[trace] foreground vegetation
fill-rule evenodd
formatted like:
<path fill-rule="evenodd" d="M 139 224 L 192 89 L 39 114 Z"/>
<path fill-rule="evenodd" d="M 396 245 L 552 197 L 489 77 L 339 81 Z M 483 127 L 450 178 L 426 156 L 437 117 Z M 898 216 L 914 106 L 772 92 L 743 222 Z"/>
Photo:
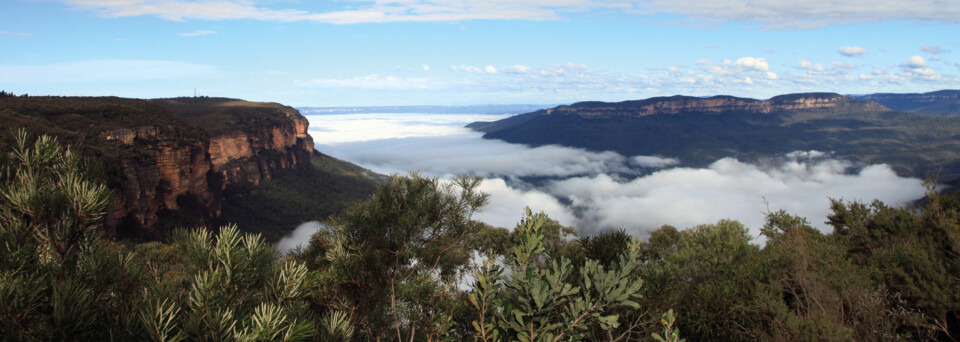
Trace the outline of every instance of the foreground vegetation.
<path fill-rule="evenodd" d="M 624 340 L 895 340 L 956 340 L 960 335 L 960 203 L 957 196 L 930 192 L 922 208 L 893 208 L 876 201 L 872 204 L 835 202 L 828 220 L 835 233 L 824 236 L 803 219 L 783 212 L 770 213 L 763 229 L 766 245 L 756 246 L 741 223 L 726 220 L 682 230 L 664 226 L 641 243 L 621 231 L 575 239 L 572 230 L 529 210 L 514 230 L 493 228 L 470 219 L 486 203 L 486 195 L 477 191 L 480 178 L 461 177 L 448 184 L 417 174 L 390 177 L 373 195 L 331 219 L 331 228 L 317 232 L 306 247 L 283 257 L 257 235 L 243 234 L 230 225 L 214 230 L 179 230 L 168 243 L 122 244 L 101 238 L 101 221 L 111 196 L 109 189 L 88 179 L 85 159 L 48 136 L 30 140 L 21 132 L 11 153 L 3 156 L 0 172 L 0 338 L 19 341 L 50 340 L 260 341 L 287 340 L 516 341 Z"/>

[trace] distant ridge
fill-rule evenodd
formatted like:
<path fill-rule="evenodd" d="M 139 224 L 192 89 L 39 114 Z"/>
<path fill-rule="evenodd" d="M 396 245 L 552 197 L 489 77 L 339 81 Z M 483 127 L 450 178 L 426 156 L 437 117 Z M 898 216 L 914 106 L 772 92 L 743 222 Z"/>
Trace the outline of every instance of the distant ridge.
<path fill-rule="evenodd" d="M 921 115 L 891 109 L 864 96 L 851 97 L 832 93 L 801 93 L 782 95 L 763 100 L 727 96 L 699 97 L 681 96 L 661 97 L 613 103 L 589 101 L 540 110 L 493 122 L 474 122 L 467 127 L 484 132 L 485 138 L 532 145 L 555 144 L 598 151 L 614 151 L 626 156 L 651 155 L 679 158 L 684 166 L 704 166 L 720 158 L 764 159 L 799 150 L 814 150 L 833 152 L 836 156 L 862 163 L 888 163 L 900 174 L 921 178 L 931 171 L 951 180 L 960 177 L 960 117 Z M 949 99 L 953 91 L 933 93 L 943 95 L 939 99 Z"/>
<path fill-rule="evenodd" d="M 859 96 L 857 98 L 877 102 L 894 110 L 905 111 L 921 114 L 939 116 L 960 116 L 960 90 L 941 90 L 937 91 L 924 93 L 906 93 L 902 94 L 886 93 L 881 93 Z"/>

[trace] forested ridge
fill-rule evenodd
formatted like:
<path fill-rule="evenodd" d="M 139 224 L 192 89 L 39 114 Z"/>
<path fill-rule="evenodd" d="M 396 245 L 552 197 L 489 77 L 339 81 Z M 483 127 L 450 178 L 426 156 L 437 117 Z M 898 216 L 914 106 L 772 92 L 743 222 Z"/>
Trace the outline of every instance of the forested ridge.
<path fill-rule="evenodd" d="M 742 224 L 729 220 L 682 229 L 663 226 L 646 241 L 638 241 L 620 230 L 586 238 L 529 209 L 513 230 L 491 227 L 470 219 L 485 203 L 488 196 L 476 190 L 482 179 L 464 176 L 447 183 L 417 174 L 391 176 L 373 195 L 330 219 L 331 227 L 315 234 L 307 246 L 283 256 L 257 235 L 240 233 L 234 226 L 180 229 L 168 241 L 134 244 L 103 239 L 102 219 L 112 192 L 89 177 L 90 161 L 50 136 L 32 137 L 20 130 L 12 150 L 3 154 L 0 191 L 0 335 L 4 340 L 27 341 L 67 340 L 244 341 L 303 340 L 502 341 L 641 340 L 956 340 L 960 334 L 960 255 L 960 202 L 957 195 L 942 195 L 931 189 L 923 206 L 898 208 L 879 203 L 833 202 L 833 213 L 826 218 L 835 231 L 825 235 L 810 227 L 807 220 L 784 212 L 770 212 L 763 228 L 766 244 L 755 245 Z"/>

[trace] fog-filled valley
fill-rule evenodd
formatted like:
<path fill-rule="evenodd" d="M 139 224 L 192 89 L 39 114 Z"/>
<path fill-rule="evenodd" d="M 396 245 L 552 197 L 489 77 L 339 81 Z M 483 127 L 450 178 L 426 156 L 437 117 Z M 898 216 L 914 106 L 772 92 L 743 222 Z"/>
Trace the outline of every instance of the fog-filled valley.
<path fill-rule="evenodd" d="M 960 0 L 753 1 L 495 0 L 2 0 L 0 26 L 0 341 L 223 341 L 469 342 L 960 341 L 960 12 Z"/>
<path fill-rule="evenodd" d="M 706 168 L 683 167 L 683 161 L 666 156 L 623 156 L 613 152 L 597 152 L 553 145 L 534 147 L 481 138 L 482 134 L 463 127 L 471 122 L 499 120 L 511 115 L 463 114 L 376 113 L 321 115 L 304 109 L 318 150 L 383 174 L 422 172 L 426 175 L 446 179 L 454 175 L 473 174 L 485 177 L 481 190 L 491 195 L 490 203 L 474 218 L 499 227 L 514 227 L 525 206 L 545 213 L 562 224 L 575 227 L 580 234 L 587 236 L 606 231 L 622 229 L 639 239 L 646 239 L 650 232 L 664 225 L 686 228 L 733 218 L 747 226 L 753 236 L 758 236 L 766 214 L 780 209 L 809 219 L 812 225 L 825 233 L 832 231 L 824 223 L 832 199 L 869 202 L 877 199 L 889 204 L 905 204 L 924 195 L 923 180 L 897 176 L 886 164 L 862 165 L 834 157 L 827 151 L 798 151 L 762 160 L 748 161 L 726 158 L 715 161 Z M 313 224 L 302 229 L 317 229 Z"/>

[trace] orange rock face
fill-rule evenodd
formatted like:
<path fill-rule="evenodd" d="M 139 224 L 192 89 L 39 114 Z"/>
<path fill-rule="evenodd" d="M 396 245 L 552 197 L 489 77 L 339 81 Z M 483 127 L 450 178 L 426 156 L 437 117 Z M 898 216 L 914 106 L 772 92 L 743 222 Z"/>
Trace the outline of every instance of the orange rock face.
<path fill-rule="evenodd" d="M 100 136 L 106 140 L 128 146 L 134 153 L 122 157 L 117 166 L 121 177 L 113 208 L 107 219 L 107 227 L 114 230 L 122 220 L 130 220 L 152 231 L 165 210 L 187 209 L 191 212 L 203 212 L 206 219 L 219 217 L 221 210 L 220 192 L 228 185 L 247 182 L 257 184 L 271 177 L 274 170 L 306 167 L 313 152 L 313 140 L 307 133 L 308 121 L 297 113 L 286 113 L 290 119 L 281 124 L 237 130 L 204 139 L 185 138 L 177 127 L 154 127 L 150 126 L 116 129 L 103 132 Z M 181 208 L 183 202 L 195 207 Z"/>

